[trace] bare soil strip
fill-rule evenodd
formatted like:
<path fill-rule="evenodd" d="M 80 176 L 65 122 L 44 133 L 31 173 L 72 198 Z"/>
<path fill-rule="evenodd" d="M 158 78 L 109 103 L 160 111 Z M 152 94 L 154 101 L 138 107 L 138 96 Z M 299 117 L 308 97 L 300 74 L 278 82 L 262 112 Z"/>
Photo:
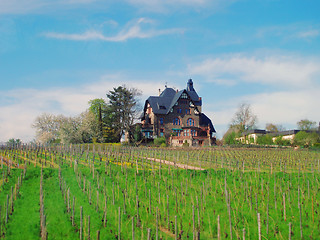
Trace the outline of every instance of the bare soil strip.
<path fill-rule="evenodd" d="M 152 161 L 158 162 L 162 164 L 172 165 L 173 166 L 184 169 L 197 170 L 201 170 L 201 171 L 205 170 L 205 169 L 198 167 L 188 165 L 184 164 L 177 163 L 165 160 L 158 159 L 154 158 L 145 158 Z"/>

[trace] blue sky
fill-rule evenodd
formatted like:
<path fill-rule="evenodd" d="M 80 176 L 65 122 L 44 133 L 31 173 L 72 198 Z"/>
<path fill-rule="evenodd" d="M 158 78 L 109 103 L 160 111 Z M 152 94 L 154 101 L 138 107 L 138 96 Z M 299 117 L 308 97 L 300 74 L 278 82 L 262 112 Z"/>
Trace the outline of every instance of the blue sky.
<path fill-rule="evenodd" d="M 244 102 L 251 104 L 253 112 L 258 116 L 258 127 L 264 128 L 266 123 L 282 124 L 287 129 L 296 128 L 296 122 L 305 118 L 315 121 L 320 121 L 319 101 L 320 97 L 320 2 L 315 0 L 104 0 L 0 0 L 0 142 L 14 137 L 27 141 L 34 139 L 35 131 L 30 127 L 37 116 L 44 112 L 74 116 L 86 110 L 88 101 L 95 98 L 104 98 L 107 91 L 122 84 L 143 90 L 142 102 L 150 95 L 157 95 L 159 88 L 163 90 L 165 85 L 179 89 L 184 88 L 188 79 L 192 78 L 197 92 L 203 99 L 203 110 L 212 120 L 216 128 L 218 137 L 222 137 L 239 105 Z"/>

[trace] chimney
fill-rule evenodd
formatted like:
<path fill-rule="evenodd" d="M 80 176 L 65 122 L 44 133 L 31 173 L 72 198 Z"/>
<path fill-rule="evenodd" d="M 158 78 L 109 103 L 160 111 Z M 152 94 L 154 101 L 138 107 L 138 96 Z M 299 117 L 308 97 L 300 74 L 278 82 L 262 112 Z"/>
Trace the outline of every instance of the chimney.
<path fill-rule="evenodd" d="M 159 97 L 161 93 L 161 89 L 159 89 Z"/>

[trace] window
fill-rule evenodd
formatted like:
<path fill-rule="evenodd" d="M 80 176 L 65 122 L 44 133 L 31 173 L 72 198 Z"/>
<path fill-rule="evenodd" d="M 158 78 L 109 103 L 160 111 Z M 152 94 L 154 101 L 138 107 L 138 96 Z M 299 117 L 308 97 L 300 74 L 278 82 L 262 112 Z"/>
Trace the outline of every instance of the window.
<path fill-rule="evenodd" d="M 191 136 L 197 136 L 197 134 L 196 130 L 191 130 Z"/>
<path fill-rule="evenodd" d="M 173 125 L 180 125 L 180 119 L 179 118 L 175 118 L 173 121 Z"/>
<path fill-rule="evenodd" d="M 189 98 L 188 97 L 186 93 L 182 93 L 181 98 L 185 99 Z"/>
<path fill-rule="evenodd" d="M 181 136 L 181 130 L 174 129 L 173 132 L 175 135 L 176 136 Z"/>
<path fill-rule="evenodd" d="M 163 118 L 160 118 L 159 120 L 159 124 L 162 125 L 163 125 L 164 121 Z"/>
<path fill-rule="evenodd" d="M 189 130 L 186 130 L 185 128 L 183 135 L 185 136 L 189 136 Z"/>
<path fill-rule="evenodd" d="M 177 113 L 179 113 L 177 114 L 182 113 L 182 109 L 181 108 L 177 108 Z"/>
<path fill-rule="evenodd" d="M 183 144 L 183 140 L 179 140 L 179 144 Z"/>
<path fill-rule="evenodd" d="M 194 119 L 190 118 L 187 120 L 187 126 L 194 126 Z"/>
<path fill-rule="evenodd" d="M 189 115 L 191 114 L 191 110 L 190 109 L 186 109 L 186 114 Z"/>
<path fill-rule="evenodd" d="M 161 128 L 160 131 L 160 137 L 163 137 L 164 135 L 164 129 Z"/>

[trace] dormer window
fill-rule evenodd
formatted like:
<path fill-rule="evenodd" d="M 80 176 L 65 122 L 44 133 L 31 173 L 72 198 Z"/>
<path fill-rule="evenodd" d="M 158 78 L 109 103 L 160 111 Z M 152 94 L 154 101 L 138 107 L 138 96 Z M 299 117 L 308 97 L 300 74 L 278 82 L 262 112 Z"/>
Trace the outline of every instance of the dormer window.
<path fill-rule="evenodd" d="M 194 109 L 194 112 L 197 116 L 199 113 L 200 112 L 196 109 Z"/>

